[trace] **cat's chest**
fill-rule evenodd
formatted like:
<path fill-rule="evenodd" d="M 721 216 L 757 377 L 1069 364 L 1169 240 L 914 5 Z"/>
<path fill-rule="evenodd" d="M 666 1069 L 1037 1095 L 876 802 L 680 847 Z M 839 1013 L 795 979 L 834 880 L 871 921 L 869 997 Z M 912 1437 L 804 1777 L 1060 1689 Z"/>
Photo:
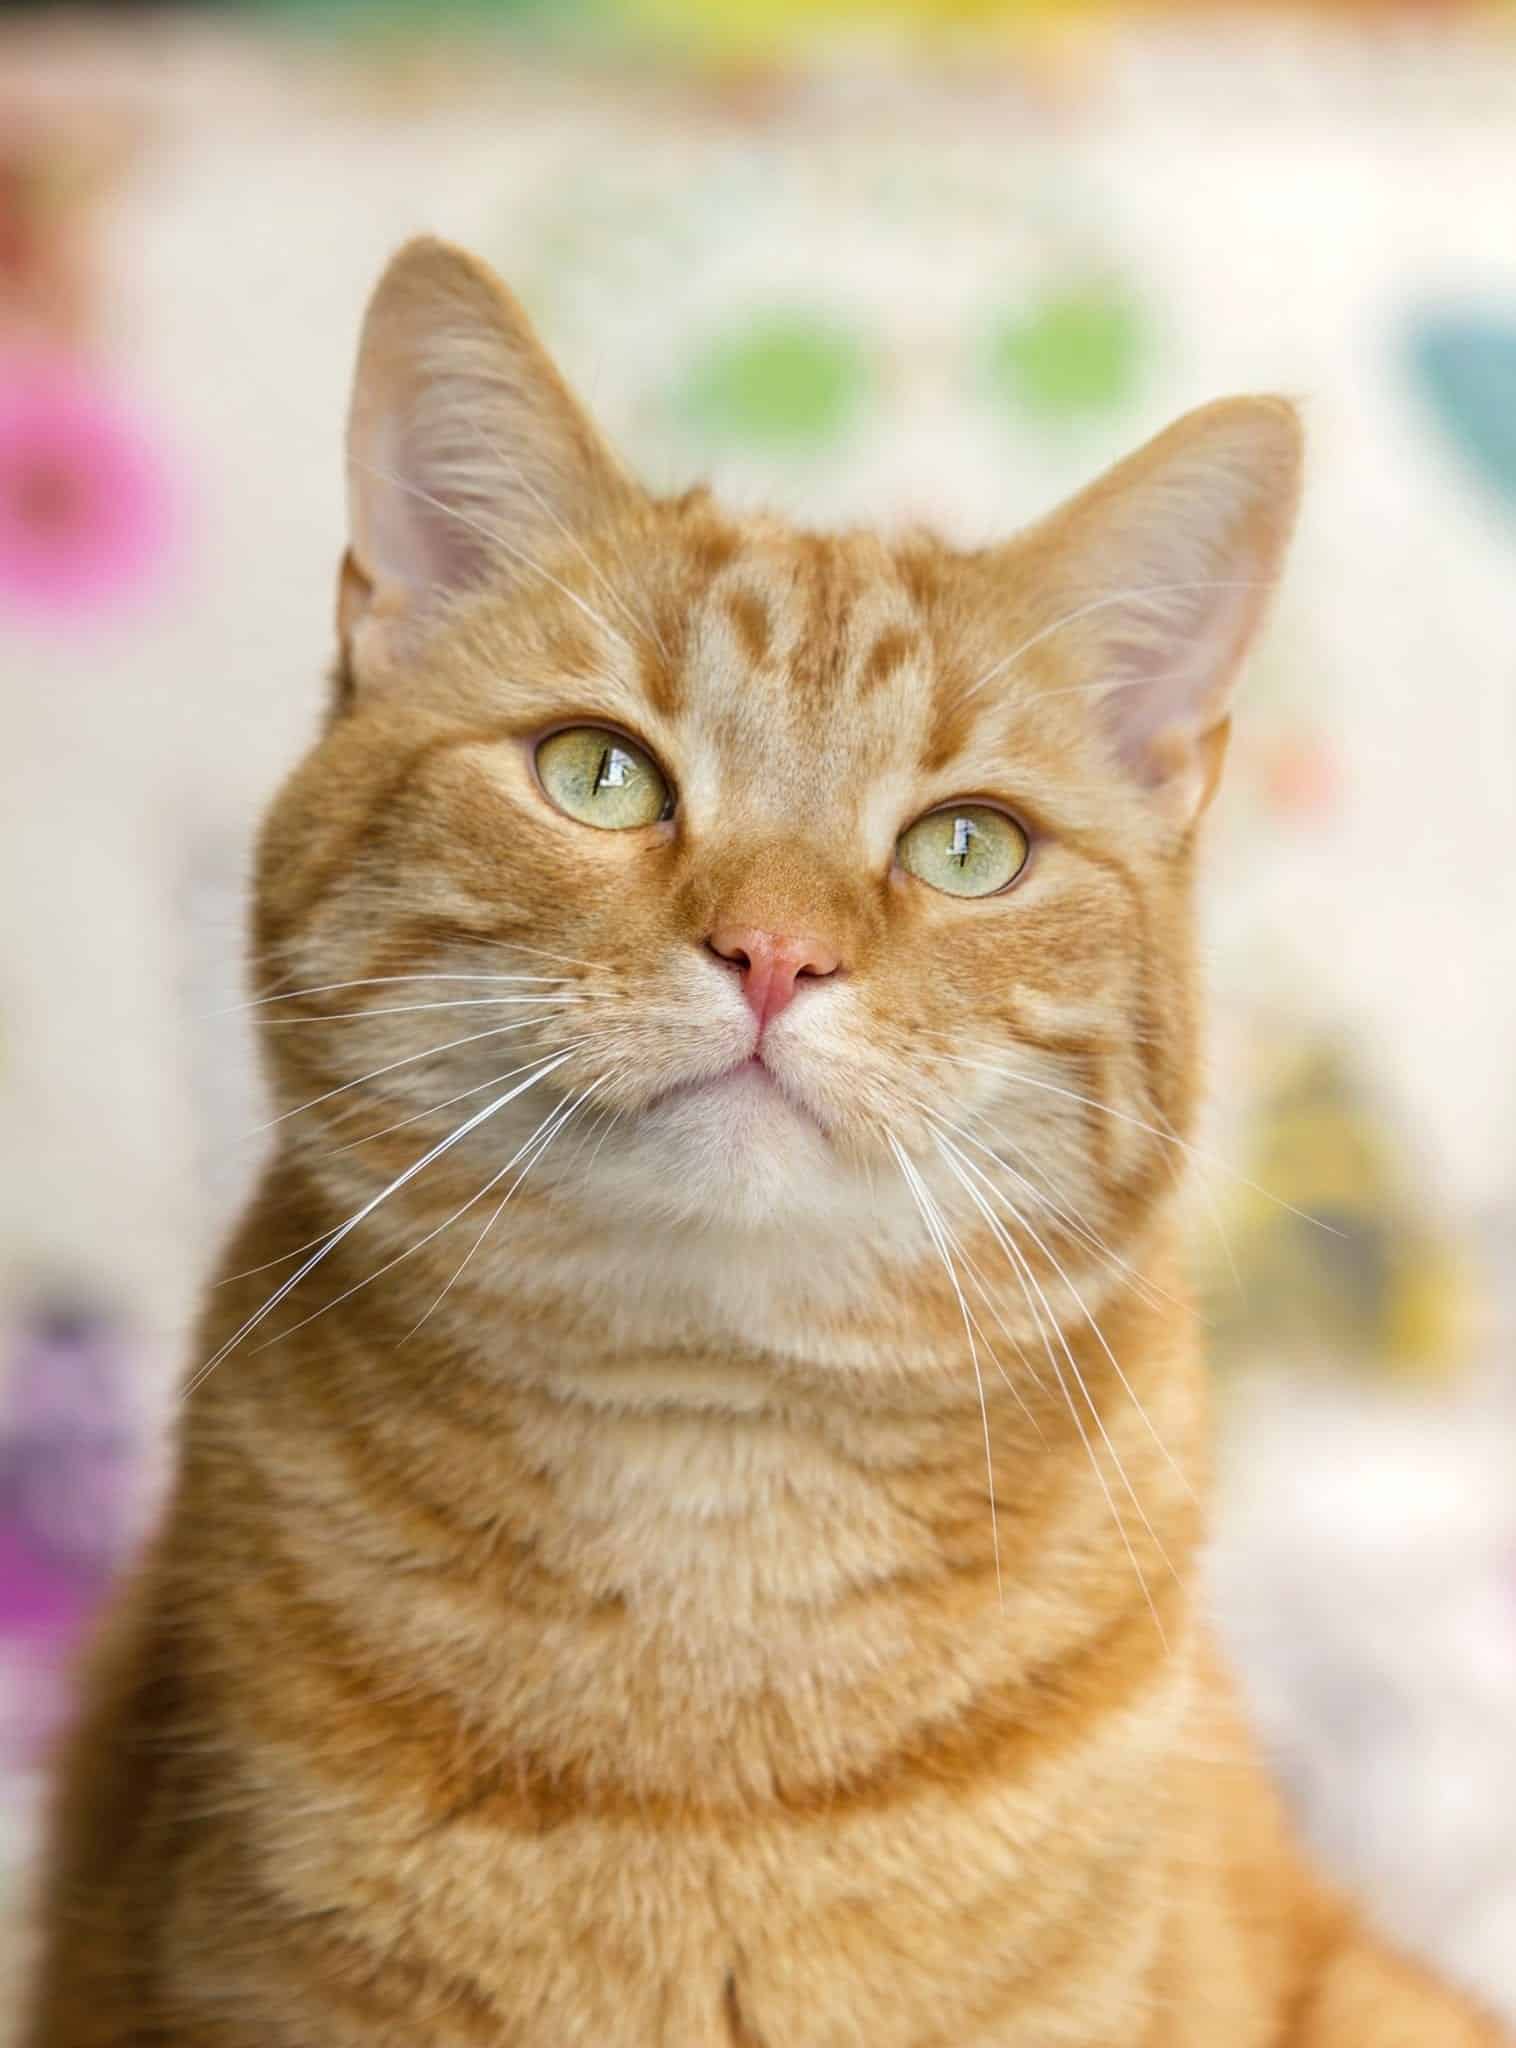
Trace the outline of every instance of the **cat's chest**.
<path fill-rule="evenodd" d="M 962 1647 L 963 1667 L 922 1652 L 925 1623 L 880 1602 L 876 1629 L 837 1614 L 783 1643 L 734 1625 L 722 1643 L 608 1601 L 597 1619 L 536 1608 L 476 1636 L 465 1696 L 440 1690 L 437 1666 L 408 1659 L 396 1635 L 401 1607 L 422 1608 L 414 1591 L 388 1613 L 373 1601 L 364 1640 L 389 1649 L 355 1691 L 337 1669 L 355 1642 L 330 1631 L 243 1722 L 243 1761 L 257 1779 L 262 1860 L 299 1923 L 332 1926 L 348 1949 L 387 1954 L 417 1989 L 417 2048 L 834 2048 L 920 2048 L 948 2037 L 963 2048 L 1082 2037 L 1063 2028 L 1061 1958 L 1088 1936 L 1137 1967 L 1162 1884 L 1147 1866 L 1163 1836 L 1154 1752 L 1168 1714 L 1156 1698 L 1149 1746 L 1136 1743 L 1130 1716 L 1079 1730 L 1078 1742 L 1032 1727 L 986 1683 L 965 1689 L 973 1647 L 994 1638 L 977 1624 Z M 466 1987 L 471 2033 L 449 2032 L 450 1987 Z M 435 1611 L 431 1628 L 452 1628 L 458 1656 L 470 1623 Z M 1088 2048 L 1120 2038 L 1106 2005 Z M 929 1734 L 911 1733 L 906 1702 L 923 1714 Z"/>
<path fill-rule="evenodd" d="M 331 1433 L 283 1431 L 258 1445 L 281 1505 L 274 1531 L 256 1493 L 259 1572 L 230 1572 L 210 1610 L 228 1732 L 256 1793 L 262 1859 L 300 1922 L 349 1928 L 354 1946 L 394 1955 L 434 2004 L 446 1985 L 467 1986 L 471 2009 L 499 2016 L 499 2048 L 707 2048 L 710 2043 L 777 2048 L 922 2048 L 954 2011 L 963 2048 L 1015 1978 L 1036 2010 L 1045 1963 L 1108 1845 L 1150 1842 L 1151 1755 L 1080 1726 L 1074 1750 L 1040 1725 L 1049 1711 L 1015 1683 L 1019 1631 L 1048 1629 L 1033 1567 L 1045 1544 L 1066 1560 L 1079 1554 L 1051 1510 L 1022 1528 L 1029 1569 L 1017 1573 L 1008 1513 L 998 1552 L 987 1504 L 981 1413 L 935 1419 L 877 1402 L 871 1410 L 728 1401 L 719 1414 L 660 1400 L 599 1404 L 527 1389 L 483 1429 L 457 1397 L 427 1431 L 393 1405 Z M 424 2047 L 454 2048 L 441 2019 Z"/>
<path fill-rule="evenodd" d="M 1063 2035 L 1064 1995 L 1044 1965 L 1063 1945 L 1058 1926 L 1077 1891 L 1011 1801 L 922 1803 L 891 1814 L 813 1812 L 739 1826 L 630 1813 L 563 1813 L 528 1830 L 483 1807 L 384 1858 L 385 1880 L 368 1898 L 354 1898 L 352 1845 L 339 1869 L 341 1830 L 327 1830 L 336 1919 L 366 1948 L 388 1950 L 422 1983 L 467 1986 L 472 2048 L 787 2048 L 921 2048 L 949 2037 L 964 2048 L 1004 2048 Z M 428 2048 L 456 2048 L 445 2017 L 428 2004 L 416 2038 Z M 1106 2018 L 1136 1987 L 1112 1985 Z M 314 1873 L 309 1852 L 300 1861 L 307 1882 Z M 1087 2048 L 1116 2038 L 1092 2032 Z"/>

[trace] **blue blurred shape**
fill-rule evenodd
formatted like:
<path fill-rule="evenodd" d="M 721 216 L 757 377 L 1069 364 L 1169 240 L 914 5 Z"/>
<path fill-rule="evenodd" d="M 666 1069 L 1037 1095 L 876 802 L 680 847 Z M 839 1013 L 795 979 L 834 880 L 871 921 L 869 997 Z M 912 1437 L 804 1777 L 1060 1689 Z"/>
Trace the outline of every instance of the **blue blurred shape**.
<path fill-rule="evenodd" d="M 1446 432 L 1478 473 L 1509 504 L 1516 504 L 1516 314 L 1433 315 L 1418 321 L 1411 334 L 1411 357 L 1414 375 Z"/>

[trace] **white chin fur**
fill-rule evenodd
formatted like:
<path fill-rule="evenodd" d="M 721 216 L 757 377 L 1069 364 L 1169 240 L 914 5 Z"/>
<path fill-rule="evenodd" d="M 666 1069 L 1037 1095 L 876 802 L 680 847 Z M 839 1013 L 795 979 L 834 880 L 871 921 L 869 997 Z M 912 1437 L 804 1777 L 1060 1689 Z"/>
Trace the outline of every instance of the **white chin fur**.
<path fill-rule="evenodd" d="M 602 1160 L 615 1180 L 618 1199 L 630 1197 L 648 1210 L 683 1219 L 749 1223 L 808 1222 L 833 1214 L 853 1179 L 811 1118 L 787 1099 L 765 1075 L 744 1069 L 718 1082 L 670 1097 L 652 1107 L 632 1124 L 613 1164 Z"/>

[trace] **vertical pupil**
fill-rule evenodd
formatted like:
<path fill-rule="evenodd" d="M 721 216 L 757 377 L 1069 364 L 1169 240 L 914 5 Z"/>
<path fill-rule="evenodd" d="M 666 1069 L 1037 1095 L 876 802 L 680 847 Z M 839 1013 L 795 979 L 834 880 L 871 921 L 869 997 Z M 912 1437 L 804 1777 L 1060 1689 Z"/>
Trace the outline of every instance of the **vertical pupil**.
<path fill-rule="evenodd" d="M 606 787 L 621 788 L 628 783 L 631 758 L 618 748 L 606 748 L 601 754 L 594 785 L 595 793 Z"/>
<path fill-rule="evenodd" d="M 951 851 L 951 856 L 961 869 L 966 864 L 973 835 L 973 826 L 969 819 L 960 815 L 954 818 Z"/>

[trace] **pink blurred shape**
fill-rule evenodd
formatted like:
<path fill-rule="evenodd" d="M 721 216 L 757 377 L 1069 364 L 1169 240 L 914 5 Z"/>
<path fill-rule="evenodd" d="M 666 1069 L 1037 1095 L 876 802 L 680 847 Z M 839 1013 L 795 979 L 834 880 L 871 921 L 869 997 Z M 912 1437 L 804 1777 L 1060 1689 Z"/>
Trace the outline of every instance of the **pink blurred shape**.
<path fill-rule="evenodd" d="M 104 392 L 94 379 L 72 361 L 28 355 L 0 358 L 0 605 L 61 622 L 99 613 L 141 590 L 163 563 L 174 537 L 176 496 L 164 461 L 145 424 Z"/>

